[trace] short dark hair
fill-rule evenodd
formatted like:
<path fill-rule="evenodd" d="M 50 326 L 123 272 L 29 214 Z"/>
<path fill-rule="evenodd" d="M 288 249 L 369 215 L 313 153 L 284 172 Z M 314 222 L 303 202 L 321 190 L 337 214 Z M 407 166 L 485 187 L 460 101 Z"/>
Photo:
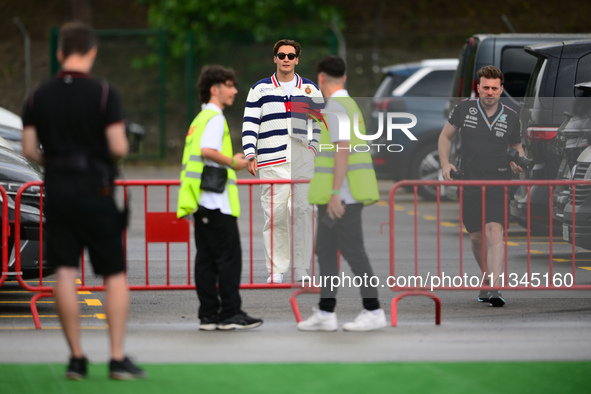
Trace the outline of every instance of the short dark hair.
<path fill-rule="evenodd" d="M 201 71 L 198 84 L 199 96 L 202 103 L 208 103 L 211 98 L 211 94 L 210 89 L 212 86 L 230 81 L 236 84 L 235 74 L 233 70 L 219 66 L 204 66 Z"/>
<path fill-rule="evenodd" d="M 277 42 L 276 42 L 273 48 L 273 52 L 274 56 L 276 56 L 280 47 L 283 46 L 290 46 L 294 47 L 296 57 L 300 57 L 299 56 L 301 52 L 301 45 L 297 42 L 295 40 L 283 39 Z"/>
<path fill-rule="evenodd" d="M 317 73 L 324 73 L 332 77 L 339 78 L 344 77 L 346 70 L 346 66 L 345 62 L 341 57 L 335 56 L 326 56 L 318 63 L 317 68 Z"/>
<path fill-rule="evenodd" d="M 501 70 L 500 71 L 497 67 L 490 65 L 489 66 L 485 66 L 480 69 L 477 73 L 478 78 L 478 82 L 480 85 L 480 79 L 483 77 L 487 79 L 500 79 L 502 86 L 504 83 L 504 76 Z"/>
<path fill-rule="evenodd" d="M 67 22 L 60 28 L 58 48 L 63 52 L 64 59 L 73 54 L 85 55 L 98 44 L 96 35 L 92 29 L 87 25 L 81 22 Z"/>

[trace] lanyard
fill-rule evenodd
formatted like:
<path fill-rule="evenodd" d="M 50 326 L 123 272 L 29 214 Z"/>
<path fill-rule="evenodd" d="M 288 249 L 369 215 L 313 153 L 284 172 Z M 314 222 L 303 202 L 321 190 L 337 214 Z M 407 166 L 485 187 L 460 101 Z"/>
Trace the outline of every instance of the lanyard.
<path fill-rule="evenodd" d="M 489 122 L 486 114 L 482 107 L 481 108 L 480 100 L 478 100 L 477 103 L 478 108 L 490 131 L 503 113 L 504 111 L 504 107 L 501 103 L 501 110 L 497 116 L 495 118 L 492 123 Z"/>

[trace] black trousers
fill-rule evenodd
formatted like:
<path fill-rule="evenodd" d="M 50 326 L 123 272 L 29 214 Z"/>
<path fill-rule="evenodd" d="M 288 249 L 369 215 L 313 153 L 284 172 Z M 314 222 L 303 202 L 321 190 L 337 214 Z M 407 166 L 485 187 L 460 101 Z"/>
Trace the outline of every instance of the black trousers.
<path fill-rule="evenodd" d="M 197 251 L 195 262 L 195 279 L 197 295 L 200 302 L 198 317 L 212 317 L 219 314 L 221 320 L 232 316 L 241 311 L 241 298 L 239 292 L 242 264 L 241 247 L 238 226 L 236 217 L 224 214 L 217 210 L 209 210 L 200 206 L 198 210 L 194 215 L 195 223 L 195 240 Z"/>
<path fill-rule="evenodd" d="M 319 222 L 317 233 L 316 252 L 320 268 L 320 274 L 321 278 L 339 276 L 337 252 L 339 249 L 341 254 L 348 262 L 354 275 L 362 277 L 367 274 L 368 287 L 360 287 L 363 307 L 368 310 L 374 310 L 380 308 L 377 288 L 369 286 L 369 278 L 374 274 L 364 246 L 361 215 L 363 204 L 352 204 L 346 206 L 345 214 L 336 223 L 332 228 L 323 223 L 322 218 L 326 213 L 326 205 L 318 205 Z M 321 287 L 321 296 L 318 309 L 329 312 L 335 312 L 337 289 L 331 290 L 330 285 Z"/>

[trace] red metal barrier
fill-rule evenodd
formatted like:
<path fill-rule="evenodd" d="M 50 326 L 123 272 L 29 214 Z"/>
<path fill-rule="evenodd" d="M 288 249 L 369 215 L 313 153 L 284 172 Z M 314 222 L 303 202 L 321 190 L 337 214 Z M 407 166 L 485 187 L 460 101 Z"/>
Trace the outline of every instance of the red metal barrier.
<path fill-rule="evenodd" d="M 4 187 L 0 186 L 0 194 L 2 198 L 2 208 L 1 231 L 1 241 L 0 239 L 2 250 L 0 264 L 0 287 L 4 284 L 7 278 L 14 273 L 9 273 L 9 269 L 8 260 L 9 256 L 8 253 L 8 249 L 9 225 L 8 196 Z"/>
<path fill-rule="evenodd" d="M 170 187 L 179 187 L 180 182 L 176 180 L 121 180 L 116 182 L 116 186 L 123 188 L 123 199 L 126 204 L 129 198 L 129 188 L 143 188 L 144 204 L 144 243 L 145 257 L 142 270 L 136 266 L 130 267 L 130 262 L 134 260 L 134 256 L 130 256 L 128 251 L 130 239 L 127 232 L 137 230 L 132 225 L 131 230 L 124 230 L 124 248 L 126 259 L 129 286 L 130 290 L 140 291 L 157 290 L 192 290 L 196 288 L 191 279 L 191 272 L 193 265 L 193 257 L 191 251 L 191 227 L 190 221 L 176 218 L 176 211 L 171 211 Z M 250 270 L 249 282 L 241 284 L 241 289 L 287 288 L 293 287 L 294 283 L 254 283 L 254 259 L 253 248 L 254 240 L 253 217 L 253 196 L 252 189 L 255 185 L 270 184 L 284 184 L 307 183 L 307 180 L 254 180 L 237 180 L 238 185 L 248 187 L 249 220 L 249 247 L 248 266 Z M 18 272 L 16 278 L 21 287 L 26 290 L 40 293 L 31 300 L 31 307 L 36 327 L 40 329 L 40 324 L 35 303 L 39 297 L 47 297 L 52 294 L 53 288 L 44 284 L 41 263 L 39 284 L 33 284 L 26 282 Z M 152 270 L 149 246 L 156 243 L 166 245 L 164 280 L 159 283 L 152 282 L 150 278 Z M 81 284 L 77 290 L 98 291 L 104 291 L 104 281 L 89 280 L 83 252 L 81 258 Z M 162 211 L 150 211 L 148 188 L 161 187 L 165 188 L 165 199 L 166 209 Z M 22 195 L 27 188 L 35 186 L 43 187 L 43 182 L 35 181 L 24 184 L 19 190 L 16 197 L 15 223 L 21 223 L 20 211 Z M 171 244 L 184 244 L 186 249 L 186 257 L 180 263 L 171 258 Z M 16 272 L 20 271 L 21 263 L 21 254 L 19 248 L 15 248 L 15 262 Z M 22 237 L 20 225 L 15 225 L 15 243 L 19 244 Z M 40 261 L 42 261 L 42 253 L 43 235 L 42 226 L 39 226 L 40 252 Z M 186 276 L 174 282 L 172 273 L 178 273 L 182 271 L 186 272 Z M 40 205 L 41 209 L 40 218 L 42 217 L 43 193 L 41 193 Z"/>
<path fill-rule="evenodd" d="M 436 324 L 440 319 L 440 303 L 438 297 L 434 294 L 433 290 L 587 290 L 591 290 L 591 285 L 577 282 L 575 243 L 575 215 L 573 215 L 572 228 L 571 267 L 570 272 L 557 272 L 553 259 L 555 248 L 553 237 L 552 192 L 555 186 L 571 187 L 574 205 L 575 192 L 577 185 L 591 185 L 591 181 L 529 181 L 525 180 L 505 181 L 419 181 L 407 180 L 396 183 L 390 191 L 389 215 L 390 243 L 390 274 L 388 285 L 392 291 L 404 291 L 392 301 L 392 326 L 396 325 L 396 305 L 399 300 L 409 295 L 421 295 L 431 297 L 436 302 Z M 442 249 L 441 186 L 458 186 L 459 190 L 460 207 L 463 200 L 463 187 L 477 186 L 482 188 L 482 219 L 485 215 L 485 195 L 484 190 L 488 187 L 498 186 L 504 189 L 505 204 L 504 243 L 504 267 L 503 274 L 504 286 L 491 286 L 483 285 L 484 277 L 481 272 L 481 281 L 471 281 L 475 275 L 467 275 L 467 269 L 463 263 L 463 213 L 459 208 L 459 252 L 450 257 L 450 261 L 457 261 L 456 271 L 447 273 L 442 270 Z M 550 192 L 549 233 L 549 261 L 548 270 L 544 273 L 532 272 L 531 254 L 531 215 L 530 188 L 535 185 L 548 187 Z M 519 269 L 516 262 L 509 267 L 508 248 L 508 189 L 512 186 L 526 186 L 528 191 L 527 218 L 527 255 L 525 269 Z M 395 252 L 403 250 L 408 243 L 396 245 L 395 227 L 396 223 L 395 201 L 396 193 L 401 187 L 413 187 L 414 227 L 413 237 L 414 267 L 408 270 L 408 264 L 397 264 Z M 424 185 L 435 186 L 437 191 L 436 212 L 436 241 L 419 245 L 420 236 L 418 231 L 419 225 L 418 187 Z M 424 268 L 425 262 L 419 267 L 419 253 L 425 254 L 430 245 L 436 245 L 436 274 Z M 486 242 L 482 242 L 482 250 L 483 262 L 486 261 Z M 483 219 L 482 234 L 485 234 L 485 224 Z M 398 279 L 404 278 L 404 286 Z M 450 279 L 446 285 L 445 278 Z M 485 265 L 482 271 L 486 271 Z"/>

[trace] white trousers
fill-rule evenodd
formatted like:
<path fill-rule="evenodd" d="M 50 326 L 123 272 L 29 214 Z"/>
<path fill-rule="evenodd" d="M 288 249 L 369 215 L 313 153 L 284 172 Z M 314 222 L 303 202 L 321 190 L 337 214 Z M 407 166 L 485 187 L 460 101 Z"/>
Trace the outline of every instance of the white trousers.
<path fill-rule="evenodd" d="M 313 208 L 308 202 L 309 183 L 302 184 L 274 184 L 272 189 L 273 203 L 273 218 L 271 227 L 271 185 L 261 185 L 261 200 L 264 216 L 263 236 L 267 271 L 271 272 L 271 262 L 273 265 L 272 273 L 285 273 L 290 269 L 291 254 L 293 249 L 293 266 L 309 269 L 312 259 L 312 242 L 314 234 L 312 222 Z M 291 163 L 286 163 L 269 167 L 264 167 L 259 170 L 261 180 L 284 179 L 309 179 L 313 176 L 315 155 L 305 146 L 294 141 L 291 145 Z M 293 220 L 293 234 L 291 234 L 292 222 Z M 293 237 L 293 246 L 290 242 Z"/>

